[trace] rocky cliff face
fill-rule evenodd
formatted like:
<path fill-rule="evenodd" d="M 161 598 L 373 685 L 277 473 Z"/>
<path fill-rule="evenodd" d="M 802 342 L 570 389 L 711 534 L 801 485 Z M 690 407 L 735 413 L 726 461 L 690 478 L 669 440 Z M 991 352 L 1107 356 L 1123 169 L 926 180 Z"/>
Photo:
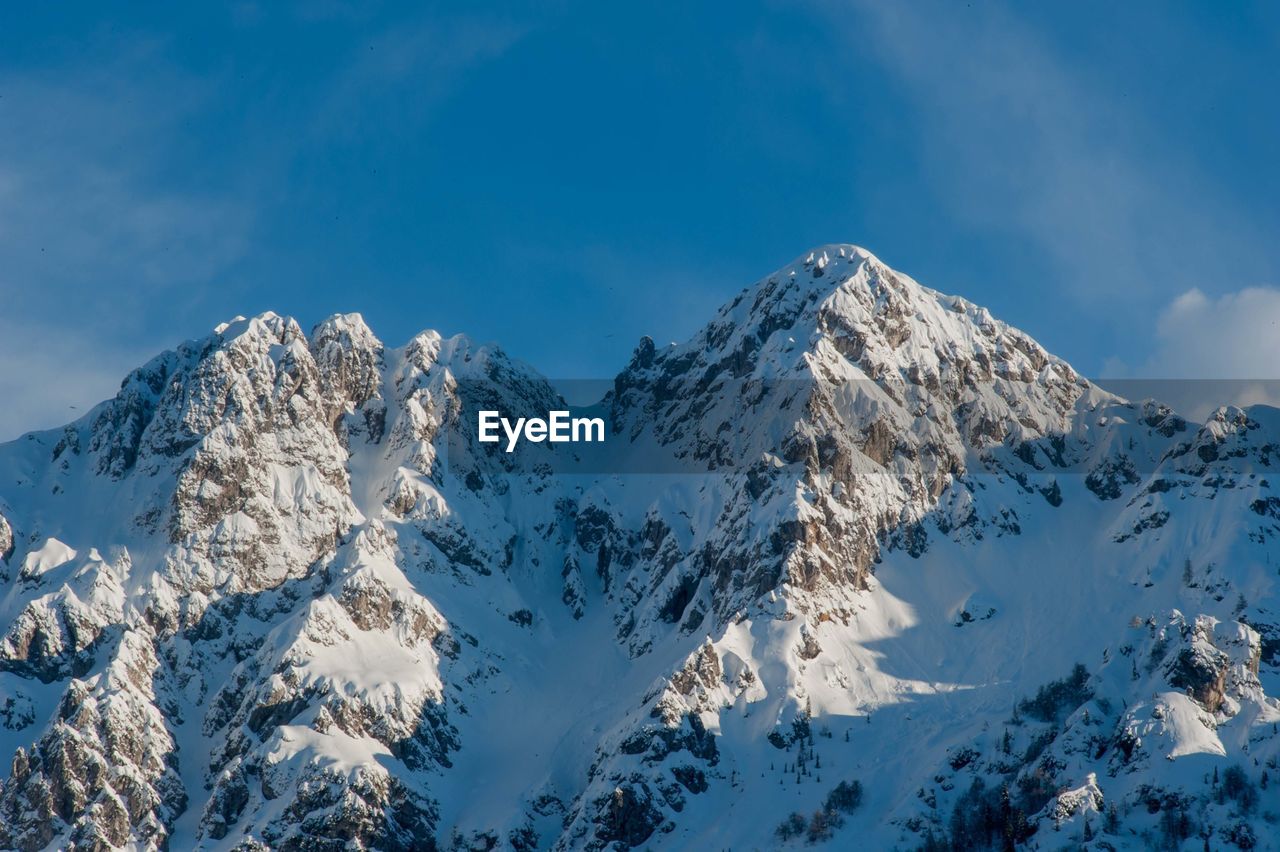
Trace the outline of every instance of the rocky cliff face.
<path fill-rule="evenodd" d="M 385 347 L 356 315 L 333 317 L 309 332 L 275 314 L 237 320 L 159 357 L 126 378 L 118 395 L 75 423 L 0 446 L 0 747 L 14 758 L 0 793 L 0 848 L 287 849 L 687 848 L 864 842 L 899 848 L 1089 842 L 1139 849 L 1211 833 L 1212 844 L 1264 845 L 1277 829 L 1265 792 L 1280 756 L 1275 585 L 1280 510 L 1270 482 L 1280 453 L 1280 417 L 1272 408 L 1222 409 L 1199 427 L 1154 401 L 1128 402 L 1093 386 L 1026 336 L 965 301 L 926 289 L 855 246 L 823 246 L 749 288 L 688 342 L 661 349 L 644 340 L 604 401 L 610 444 L 631 459 L 626 471 L 568 465 L 575 447 L 528 444 L 512 456 L 474 439 L 477 407 L 535 414 L 566 407 L 549 382 L 496 349 L 426 331 L 399 349 Z"/>

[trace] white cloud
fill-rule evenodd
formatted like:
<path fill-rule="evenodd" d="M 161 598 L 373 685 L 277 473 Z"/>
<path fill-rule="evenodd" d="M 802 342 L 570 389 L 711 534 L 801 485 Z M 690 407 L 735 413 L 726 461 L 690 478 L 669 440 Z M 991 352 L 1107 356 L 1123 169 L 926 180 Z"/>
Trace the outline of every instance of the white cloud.
<path fill-rule="evenodd" d="M 1195 287 L 1176 297 L 1158 313 L 1151 350 L 1143 362 L 1131 367 L 1114 358 L 1109 362 L 1107 376 L 1120 379 L 1102 383 L 1110 389 L 1129 398 L 1154 397 L 1170 404 L 1187 416 L 1199 420 L 1220 405 L 1280 404 L 1280 288 L 1249 287 L 1212 298 Z"/>
<path fill-rule="evenodd" d="M 1156 327 L 1156 349 L 1142 369 L 1143 374 L 1182 378 L 1256 380 L 1280 380 L 1280 288 L 1251 287 L 1211 298 L 1195 287 L 1178 296 L 1160 313 Z"/>

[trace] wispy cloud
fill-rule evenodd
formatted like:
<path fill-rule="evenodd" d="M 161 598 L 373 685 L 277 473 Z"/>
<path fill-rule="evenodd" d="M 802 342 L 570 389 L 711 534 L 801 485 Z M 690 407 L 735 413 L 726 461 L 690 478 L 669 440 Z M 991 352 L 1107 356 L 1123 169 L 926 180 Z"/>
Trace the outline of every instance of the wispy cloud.
<path fill-rule="evenodd" d="M 27 431 L 57 427 L 80 417 L 95 403 L 114 395 L 127 373 L 155 353 L 144 348 L 97 339 L 67 325 L 18 325 L 0 319 L 0 441 L 12 439 Z"/>
<path fill-rule="evenodd" d="M 251 219 L 251 212 L 215 192 L 194 192 L 186 180 L 179 189 L 164 176 L 166 146 L 175 142 L 176 128 L 200 94 L 193 83 L 170 82 L 161 88 L 125 71 L 101 70 L 81 79 L 7 77 L 0 80 L 5 125 L 17 130 L 0 137 L 0 247 L 7 260 L 0 275 L 0 286 L 38 302 L 52 288 L 69 287 L 81 294 L 97 282 L 104 290 L 128 280 L 147 295 L 210 278 L 243 252 Z"/>
<path fill-rule="evenodd" d="M 959 221 L 1034 246 L 1060 275 L 1068 296 L 1126 313 L 1189 286 L 1222 256 L 1242 265 L 1270 242 L 1259 226 L 1218 195 L 1211 180 L 1177 154 L 1158 129 L 1141 123 L 1145 112 L 1110 82 L 1087 74 L 1078 59 L 1055 52 L 1055 46 L 1011 8 L 998 3 L 886 3 L 859 0 L 853 4 L 819 3 L 849 51 L 870 52 L 902 83 L 910 106 L 921 118 L 917 143 L 930 185 Z"/>
<path fill-rule="evenodd" d="M 357 46 L 352 57 L 339 66 L 333 82 L 326 89 L 313 122 L 323 135 L 360 133 L 360 118 L 372 107 L 384 110 L 390 102 L 396 105 L 400 122 L 421 120 L 432 107 L 456 91 L 465 73 L 504 54 L 530 31 L 528 25 L 504 18 L 460 16 L 428 19 L 389 28 Z"/>
<path fill-rule="evenodd" d="M 211 115 L 254 116 L 259 103 L 237 103 L 217 69 L 193 76 L 168 58 L 165 42 L 142 34 L 116 34 L 83 56 L 0 74 L 0 228 L 0 441 L 31 428 L 54 426 L 113 393 L 126 371 L 155 353 L 258 301 L 252 290 L 272 283 L 243 276 L 290 265 L 285 248 L 261 242 L 283 212 L 272 197 L 286 195 L 290 166 L 307 146 L 323 146 L 347 132 L 374 137 L 390 112 L 404 121 L 425 119 L 431 106 L 458 89 L 464 72 L 508 49 L 525 31 L 517 24 L 455 16 L 383 29 L 369 39 L 350 38 L 347 51 L 296 96 L 302 103 L 262 134 L 246 126 L 244 156 L 219 157 L 197 133 Z M 247 4 L 234 15 L 241 26 L 253 27 L 260 16 Z M 374 103 L 380 114 L 370 130 L 360 120 Z"/>
<path fill-rule="evenodd" d="M 165 170 L 173 163 L 166 149 L 179 139 L 181 122 L 209 93 L 203 85 L 175 74 L 163 79 L 147 78 L 133 62 L 151 49 L 139 42 L 117 64 L 0 75 L 0 120 L 9 131 L 0 136 L 0 294 L 5 307 L 0 329 L 0 440 L 27 429 L 63 422 L 114 391 L 126 371 L 155 350 L 184 336 L 161 321 L 190 299 L 193 290 L 208 286 L 246 251 L 253 211 L 220 191 L 193 189 L 199 181 L 173 181 Z"/>

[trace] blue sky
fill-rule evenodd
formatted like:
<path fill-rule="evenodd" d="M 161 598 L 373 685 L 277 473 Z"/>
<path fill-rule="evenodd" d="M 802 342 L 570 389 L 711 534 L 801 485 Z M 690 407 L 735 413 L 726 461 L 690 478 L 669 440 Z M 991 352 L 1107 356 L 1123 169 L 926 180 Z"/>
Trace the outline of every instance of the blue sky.
<path fill-rule="evenodd" d="M 0 16 L 0 439 L 64 422 L 113 391 L 129 367 L 232 316 L 271 309 L 310 324 L 333 312 L 357 310 L 393 346 L 425 327 L 492 340 L 555 378 L 610 376 L 624 364 L 639 335 L 683 340 L 742 287 L 820 242 L 856 242 L 926 284 L 982 303 L 1091 375 L 1280 378 L 1280 204 L 1280 5 L 1261 3 L 767 3 L 410 5 L 303 3 L 6 6 Z"/>

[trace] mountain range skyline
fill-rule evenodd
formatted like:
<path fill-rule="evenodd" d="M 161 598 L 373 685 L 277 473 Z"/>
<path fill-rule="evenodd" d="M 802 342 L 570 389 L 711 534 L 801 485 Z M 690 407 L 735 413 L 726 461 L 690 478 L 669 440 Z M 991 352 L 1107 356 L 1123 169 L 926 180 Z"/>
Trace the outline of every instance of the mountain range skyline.
<path fill-rule="evenodd" d="M 1253 373 L 1218 375 L 1188 370 L 1185 376 L 1159 375 L 1140 376 L 1120 375 L 1091 377 L 1092 381 L 1125 397 L 1134 399 L 1153 398 L 1170 404 L 1193 419 L 1202 419 L 1211 411 L 1222 405 L 1280 404 L 1280 379 L 1269 378 L 1260 366 Z M 627 362 L 624 358 L 613 365 L 604 365 L 602 374 L 589 376 L 542 374 L 575 405 L 585 405 L 597 402 Z M 1176 312 L 1193 314 L 1204 308 L 1201 295 L 1189 294 Z M 834 243 L 815 246 L 806 254 L 813 254 L 844 247 L 874 256 L 866 249 L 850 243 Z M 229 326 L 249 320 L 244 314 L 237 314 L 210 327 L 217 333 Z M 464 329 L 448 335 L 490 346 L 498 346 L 500 341 L 479 341 Z M 324 322 L 339 316 L 351 316 L 364 323 L 363 315 L 358 311 L 347 314 L 331 314 Z M 256 317 L 290 317 L 287 313 L 268 310 Z M 1271 325 L 1272 321 L 1265 309 L 1253 319 Z M 653 344 L 653 337 L 647 334 L 637 338 L 637 345 Z M 84 407 L 72 405 L 68 413 L 74 414 L 77 408 L 88 409 L 101 400 L 90 400 Z M 510 356 L 532 368 L 533 364 L 511 351 Z M 419 333 L 441 334 L 434 327 L 426 326 Z M 20 436 L 16 434 L 7 438 L 0 434 L 0 440 L 11 440 Z M 665 346 L 676 347 L 678 342 L 670 341 Z M 1242 305 L 1239 310 L 1248 311 L 1250 306 Z M 191 343 L 199 337 L 185 340 L 184 344 Z M 1247 328 L 1242 336 L 1250 336 Z M 44 431 L 38 428 L 23 431 Z"/>
<path fill-rule="evenodd" d="M 357 315 L 335 315 L 307 333 L 293 320 L 268 313 L 230 324 L 136 368 L 115 397 L 69 425 L 0 446 L 0 748 L 13 758 L 0 792 L 0 846 L 17 848 L 404 849 L 846 848 L 853 838 L 877 848 L 1191 848 L 1275 848 L 1274 778 L 1280 771 L 1280 610 L 1275 601 L 1280 504 L 1271 481 L 1280 458 L 1280 408 L 1224 406 L 1195 423 L 1155 400 L 1130 401 L 1095 386 L 1029 336 L 968 300 L 929 289 L 852 244 L 813 249 L 743 290 L 685 342 L 664 348 L 643 340 L 601 404 L 614 439 L 702 466 L 671 475 L 555 472 L 543 443 L 517 447 L 527 466 L 475 435 L 474 409 L 553 411 L 563 400 L 546 379 L 496 348 L 428 331 L 389 349 Z"/>

